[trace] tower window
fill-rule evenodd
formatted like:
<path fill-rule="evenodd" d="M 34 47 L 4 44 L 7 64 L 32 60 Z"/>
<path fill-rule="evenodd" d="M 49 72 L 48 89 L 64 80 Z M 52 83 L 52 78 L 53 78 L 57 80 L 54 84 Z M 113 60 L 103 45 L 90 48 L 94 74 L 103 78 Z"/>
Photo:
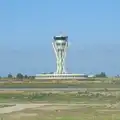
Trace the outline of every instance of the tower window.
<path fill-rule="evenodd" d="M 57 46 L 60 46 L 60 43 L 56 43 Z"/>
<path fill-rule="evenodd" d="M 62 46 L 65 46 L 66 44 L 67 43 L 62 43 Z"/>

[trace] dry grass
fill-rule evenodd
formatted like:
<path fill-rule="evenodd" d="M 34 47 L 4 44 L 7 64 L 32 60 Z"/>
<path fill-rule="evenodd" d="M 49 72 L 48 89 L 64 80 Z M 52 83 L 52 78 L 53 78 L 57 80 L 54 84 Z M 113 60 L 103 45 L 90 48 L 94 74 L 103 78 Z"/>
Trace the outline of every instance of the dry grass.
<path fill-rule="evenodd" d="M 109 97 L 107 100 L 104 100 L 104 97 L 109 94 L 107 92 L 104 96 L 103 93 L 104 92 L 100 92 L 99 91 L 99 96 L 102 96 L 102 101 L 98 96 L 94 102 L 94 98 L 92 101 L 90 95 L 92 94 L 88 91 L 84 93 L 62 93 L 62 95 L 60 98 L 64 99 L 63 103 L 57 102 L 56 100 L 56 103 L 50 102 L 45 102 L 45 101 L 39 102 L 41 101 L 33 102 L 35 101 L 29 102 L 30 103 L 25 102 L 21 104 L 17 104 L 17 107 L 11 106 L 10 107 L 7 102 L 8 107 L 4 109 L 2 107 L 0 110 L 1 111 L 0 118 L 3 120 L 119 120 L 120 118 L 120 105 L 119 101 L 115 101 L 112 103 L 109 101 L 116 97 Z M 5 92 L 5 96 L 6 95 L 9 93 L 10 93 L 12 98 L 12 93 L 14 96 L 14 92 L 18 94 L 17 92 L 19 92 L 19 94 L 23 94 L 26 95 L 26 92 L 22 91 L 9 91 Z M 74 96 L 74 98 L 77 94 L 79 99 L 78 103 L 75 101 L 74 100 L 72 97 Z M 69 103 L 66 103 L 67 98 L 68 100 L 69 94 L 71 100 L 73 99 L 73 101 Z M 83 94 L 87 95 L 89 97 L 84 99 Z M 49 98 L 50 100 L 50 96 L 49 96 L 45 99 L 47 101 Z M 92 93 L 93 95 L 91 96 L 98 94 L 98 93 Z M 8 113 L 3 114 L 5 110 Z M 32 94 L 37 94 L 33 92 Z M 87 100 L 87 103 L 84 101 Z M 55 98 L 54 96 L 53 101 Z M 21 103 L 20 100 L 19 103 Z M 114 94 L 112 95 L 114 96 Z M 73 102 L 75 103 L 72 103 Z"/>
<path fill-rule="evenodd" d="M 85 105 L 87 106 L 76 105 L 78 106 L 72 105 L 54 105 L 54 104 L 52 105 L 39 107 L 37 108 L 31 108 L 16 112 L 5 114 L 0 115 L 1 118 L 3 118 L 3 120 L 35 120 L 119 120 L 120 118 L 120 116 L 118 108 L 115 107 L 110 109 L 105 106 L 93 106 Z"/>
<path fill-rule="evenodd" d="M 25 92 L 23 91 L 11 90 L 0 90 L 0 94 L 21 94 Z"/>
<path fill-rule="evenodd" d="M 9 112 L 4 114 L 3 113 L 3 109 L 0 109 L 0 111 L 2 111 L 0 115 L 1 120 L 120 120 L 120 102 L 119 104 L 120 98 L 120 93 L 119 88 L 116 89 L 115 87 L 110 89 L 99 88 L 95 89 L 93 88 L 87 89 L 86 87 L 86 91 L 83 92 L 79 91 L 74 92 L 72 91 L 67 92 L 63 91 L 52 91 L 43 91 L 39 90 L 33 91 L 16 91 L 12 90 L 0 91 L 0 100 L 4 102 L 5 102 L 6 99 L 8 103 L 6 103 L 7 108 L 5 109 L 4 110 L 7 111 L 9 106 L 9 109 L 9 110 L 13 109 L 13 111 L 12 112 L 8 111 Z M 15 100 L 20 100 L 16 102 L 19 103 L 18 107 L 10 106 L 9 105 L 11 101 L 14 105 L 15 103 L 14 99 L 10 99 L 14 96 Z M 32 97 L 31 101 L 29 101 L 30 96 L 31 97 Z M 38 100 L 34 102 L 34 98 Z M 22 100 L 26 100 L 27 101 L 22 101 Z M 1 106 L 3 103 L 0 104 Z M 78 83 L 73 83 L 76 84 Z M 4 99 L 1 98 L 3 97 Z"/>

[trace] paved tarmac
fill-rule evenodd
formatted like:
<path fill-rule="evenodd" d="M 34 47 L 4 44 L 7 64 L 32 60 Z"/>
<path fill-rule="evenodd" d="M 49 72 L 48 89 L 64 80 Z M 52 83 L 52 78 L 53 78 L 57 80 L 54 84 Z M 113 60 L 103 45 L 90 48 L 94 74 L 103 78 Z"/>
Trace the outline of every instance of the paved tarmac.
<path fill-rule="evenodd" d="M 96 91 L 94 90 L 105 90 L 105 88 L 0 88 L 0 91 L 6 91 L 10 90 L 23 91 L 33 91 L 31 90 L 36 91 L 81 91 L 92 90 Z M 107 88 L 107 90 L 120 90 L 120 88 Z"/>

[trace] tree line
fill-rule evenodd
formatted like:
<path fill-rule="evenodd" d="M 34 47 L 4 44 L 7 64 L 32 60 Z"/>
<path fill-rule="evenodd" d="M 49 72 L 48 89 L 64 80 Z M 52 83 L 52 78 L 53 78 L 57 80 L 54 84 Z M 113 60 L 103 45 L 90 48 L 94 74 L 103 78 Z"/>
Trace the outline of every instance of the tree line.
<path fill-rule="evenodd" d="M 35 76 L 24 75 L 21 73 L 19 73 L 15 76 L 13 76 L 10 72 L 7 76 L 7 77 L 4 78 L 15 79 L 35 79 Z M 107 77 L 106 73 L 105 72 L 101 72 L 101 73 L 95 75 L 94 77 L 99 78 L 103 78 Z M 0 78 L 2 78 L 1 76 Z"/>
<path fill-rule="evenodd" d="M 107 77 L 106 73 L 105 72 L 101 72 L 101 73 L 95 75 L 95 77 L 98 77 L 103 78 Z"/>
<path fill-rule="evenodd" d="M 9 73 L 7 77 L 7 78 L 12 79 L 14 78 L 19 79 L 34 79 L 36 77 L 34 76 L 23 75 L 22 73 L 19 73 L 15 76 L 13 76 L 13 75 Z"/>

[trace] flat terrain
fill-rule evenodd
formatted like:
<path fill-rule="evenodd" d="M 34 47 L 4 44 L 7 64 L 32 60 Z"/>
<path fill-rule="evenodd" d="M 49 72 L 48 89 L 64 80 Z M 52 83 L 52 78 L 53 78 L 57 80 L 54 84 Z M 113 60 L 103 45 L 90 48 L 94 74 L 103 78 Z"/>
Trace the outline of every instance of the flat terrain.
<path fill-rule="evenodd" d="M 0 91 L 0 118 L 4 120 L 27 120 L 25 119 L 34 120 L 102 120 L 100 119 L 107 120 L 119 120 L 120 118 L 120 91 L 114 90 L 106 90 L 102 89 L 101 91 L 94 90 L 88 91 L 90 90 L 82 91 L 54 91 L 45 92 L 40 90 L 30 91 L 21 91 L 11 90 L 13 91 L 8 90 L 4 91 Z"/>
<path fill-rule="evenodd" d="M 8 108 L 5 112 L 3 108 L 2 113 L 4 112 L 7 114 L 1 114 L 0 117 L 5 120 L 27 120 L 25 119 L 34 120 L 102 120 L 100 119 L 107 120 L 119 120 L 120 116 L 119 111 L 120 113 L 120 111 L 116 106 L 116 104 L 113 104 L 113 107 L 105 105 L 83 104 L 85 105 L 79 104 L 80 105 L 72 104 L 50 104 L 48 105 L 44 103 L 42 104 L 18 104 L 14 107 Z"/>
<path fill-rule="evenodd" d="M 69 81 L 51 81 L 47 82 L 35 81 L 31 80 L 33 81 L 5 81 L 0 82 L 0 88 L 119 88 L 120 84 L 120 80 L 113 81 L 109 80 L 89 81 L 75 81 L 77 80 Z"/>
<path fill-rule="evenodd" d="M 80 82 L 82 81 L 57 82 L 59 83 L 50 82 L 44 83 L 35 81 L 29 82 L 31 81 L 17 82 L 1 82 L 0 85 L 0 120 L 120 120 L 120 85 L 119 81 L 105 81 L 101 80 L 103 81 L 86 81 Z"/>

